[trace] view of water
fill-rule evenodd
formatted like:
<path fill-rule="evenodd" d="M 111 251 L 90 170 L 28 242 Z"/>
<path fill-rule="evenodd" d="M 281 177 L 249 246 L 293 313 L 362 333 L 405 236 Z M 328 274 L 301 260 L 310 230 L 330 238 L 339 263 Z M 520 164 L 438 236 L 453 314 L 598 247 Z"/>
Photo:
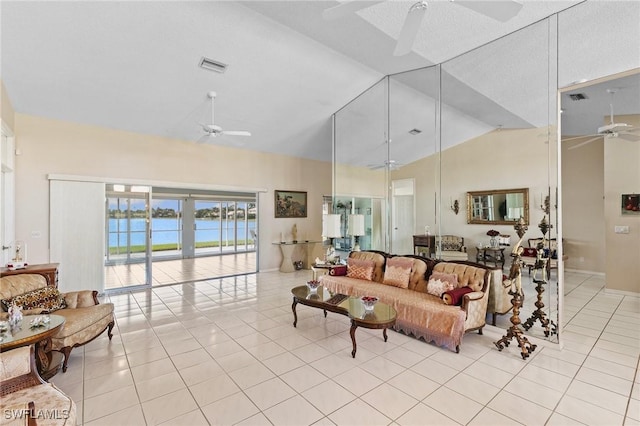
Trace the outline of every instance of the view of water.
<path fill-rule="evenodd" d="M 231 220 L 223 220 L 221 224 L 220 220 L 203 220 L 195 219 L 196 229 L 195 236 L 196 242 L 233 240 L 235 223 Z M 173 218 L 152 218 L 152 238 L 153 244 L 171 244 L 180 243 L 181 232 L 180 227 L 181 223 L 179 219 Z M 119 247 L 127 246 L 127 219 L 109 219 L 109 247 L 117 247 L 119 237 Z M 131 246 L 145 245 L 145 219 L 135 218 L 130 220 L 131 228 Z M 238 239 L 244 240 L 246 225 L 251 229 L 255 229 L 255 220 L 251 219 L 246 222 L 238 220 L 237 225 L 237 231 Z M 220 237 L 222 231 L 222 239 Z"/>

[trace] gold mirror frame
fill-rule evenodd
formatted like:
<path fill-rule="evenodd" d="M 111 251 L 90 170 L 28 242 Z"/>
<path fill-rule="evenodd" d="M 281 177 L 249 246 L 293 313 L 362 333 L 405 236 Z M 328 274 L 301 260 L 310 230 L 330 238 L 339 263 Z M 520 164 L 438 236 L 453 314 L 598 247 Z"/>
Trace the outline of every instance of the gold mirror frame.
<path fill-rule="evenodd" d="M 513 225 L 518 219 L 510 220 L 490 220 L 478 219 L 473 213 L 473 201 L 474 197 L 500 195 L 505 194 L 523 194 L 523 217 L 526 225 L 529 225 L 529 188 L 519 188 L 517 189 L 494 190 L 480 191 L 473 191 L 467 192 L 467 224 L 485 224 L 508 225 Z"/>

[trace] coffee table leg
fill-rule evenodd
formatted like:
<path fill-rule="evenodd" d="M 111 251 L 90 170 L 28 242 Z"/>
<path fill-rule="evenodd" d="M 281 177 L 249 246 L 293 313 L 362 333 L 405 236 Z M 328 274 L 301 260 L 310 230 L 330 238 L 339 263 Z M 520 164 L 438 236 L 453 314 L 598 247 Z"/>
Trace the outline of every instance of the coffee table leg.
<path fill-rule="evenodd" d="M 384 341 L 387 342 L 387 329 L 385 328 L 384 327 L 383 332 Z"/>
<path fill-rule="evenodd" d="M 294 321 L 293 324 L 294 328 L 296 327 L 297 323 L 297 316 L 296 309 L 297 301 L 295 297 L 293 298 L 292 309 L 294 317 Z"/>
<path fill-rule="evenodd" d="M 357 348 L 355 336 L 355 332 L 357 328 L 357 326 L 353 320 L 351 322 L 350 334 L 352 342 L 353 348 L 351 355 L 352 353 L 352 358 L 355 358 L 355 356 Z"/>

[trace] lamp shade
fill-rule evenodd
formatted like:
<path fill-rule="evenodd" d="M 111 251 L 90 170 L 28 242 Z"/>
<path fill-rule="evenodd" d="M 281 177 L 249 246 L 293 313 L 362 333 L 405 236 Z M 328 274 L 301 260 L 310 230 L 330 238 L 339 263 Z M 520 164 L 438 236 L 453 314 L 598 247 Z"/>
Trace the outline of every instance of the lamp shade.
<path fill-rule="evenodd" d="M 358 214 L 353 214 L 348 216 L 348 224 L 349 234 L 355 236 L 363 236 L 365 233 L 365 224 L 364 215 Z"/>
<path fill-rule="evenodd" d="M 323 214 L 322 229 L 322 233 L 323 237 L 328 238 L 342 238 L 340 227 L 340 214 Z"/>

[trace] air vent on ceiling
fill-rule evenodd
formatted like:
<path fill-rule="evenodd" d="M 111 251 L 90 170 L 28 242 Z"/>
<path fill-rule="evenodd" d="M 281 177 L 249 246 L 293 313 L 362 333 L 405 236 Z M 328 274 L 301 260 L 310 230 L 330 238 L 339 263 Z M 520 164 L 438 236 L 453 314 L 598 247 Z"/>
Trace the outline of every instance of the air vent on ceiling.
<path fill-rule="evenodd" d="M 574 101 L 578 101 L 588 99 L 588 98 L 585 94 L 581 93 L 576 93 L 574 94 L 569 94 L 570 99 Z"/>
<path fill-rule="evenodd" d="M 225 72 L 228 65 L 205 57 L 203 57 L 200 61 L 199 65 L 201 68 L 213 71 L 220 73 L 224 73 Z"/>
<path fill-rule="evenodd" d="M 422 131 L 416 128 L 413 129 L 408 132 L 413 135 L 416 135 L 422 132 Z"/>

